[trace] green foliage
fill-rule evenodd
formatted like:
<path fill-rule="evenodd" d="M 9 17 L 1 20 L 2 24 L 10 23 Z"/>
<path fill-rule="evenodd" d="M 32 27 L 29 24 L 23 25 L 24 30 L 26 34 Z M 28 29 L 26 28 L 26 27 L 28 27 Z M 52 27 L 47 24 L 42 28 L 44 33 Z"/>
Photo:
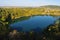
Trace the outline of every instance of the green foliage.
<path fill-rule="evenodd" d="M 19 18 L 23 16 L 31 16 L 31 15 L 48 15 L 49 14 L 49 15 L 56 15 L 56 16 L 59 16 L 60 15 L 60 10 L 58 8 L 57 9 L 55 8 L 53 9 L 49 7 L 46 8 L 45 7 L 41 7 L 41 8 L 0 8 L 0 14 L 2 18 L 0 19 L 4 21 L 9 14 L 11 14 L 11 17 L 13 19 Z M 50 13 L 50 14 L 49 13 Z M 57 14 L 56 14 L 57 13 Z"/>

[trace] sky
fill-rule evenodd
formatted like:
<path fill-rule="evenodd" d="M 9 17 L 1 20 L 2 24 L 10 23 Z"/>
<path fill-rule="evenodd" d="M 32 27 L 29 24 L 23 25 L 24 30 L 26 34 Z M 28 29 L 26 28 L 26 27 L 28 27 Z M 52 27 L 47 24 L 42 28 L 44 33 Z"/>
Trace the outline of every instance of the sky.
<path fill-rule="evenodd" d="M 22 6 L 33 7 L 37 7 L 45 5 L 56 5 L 60 6 L 60 0 L 0 0 L 0 6 Z"/>

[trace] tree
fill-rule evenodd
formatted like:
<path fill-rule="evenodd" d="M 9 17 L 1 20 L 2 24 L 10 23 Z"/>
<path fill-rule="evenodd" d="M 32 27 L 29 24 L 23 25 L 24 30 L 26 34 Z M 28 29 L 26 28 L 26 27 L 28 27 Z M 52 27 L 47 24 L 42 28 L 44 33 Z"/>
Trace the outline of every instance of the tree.
<path fill-rule="evenodd" d="M 11 14 L 8 14 L 8 15 L 5 21 L 9 23 L 7 24 L 11 24 L 12 21 Z"/>
<path fill-rule="evenodd" d="M 59 20 L 58 26 L 60 32 L 60 17 L 59 19 L 58 22 Z"/>

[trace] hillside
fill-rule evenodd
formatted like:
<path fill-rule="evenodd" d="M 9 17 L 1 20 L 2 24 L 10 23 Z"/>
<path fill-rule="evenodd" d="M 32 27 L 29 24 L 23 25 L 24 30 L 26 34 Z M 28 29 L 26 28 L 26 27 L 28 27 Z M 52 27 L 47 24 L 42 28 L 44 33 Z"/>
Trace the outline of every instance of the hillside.
<path fill-rule="evenodd" d="M 45 5 L 47 6 L 36 7 L 32 8 L 34 7 L 14 7 L 10 6 L 12 7 L 4 6 L 5 7 L 0 7 L 0 16 L 2 16 L 2 20 L 3 20 L 9 15 L 7 14 L 11 14 L 12 19 L 14 19 L 24 16 L 39 15 L 49 15 L 56 16 L 60 16 L 60 6 L 50 5 Z"/>

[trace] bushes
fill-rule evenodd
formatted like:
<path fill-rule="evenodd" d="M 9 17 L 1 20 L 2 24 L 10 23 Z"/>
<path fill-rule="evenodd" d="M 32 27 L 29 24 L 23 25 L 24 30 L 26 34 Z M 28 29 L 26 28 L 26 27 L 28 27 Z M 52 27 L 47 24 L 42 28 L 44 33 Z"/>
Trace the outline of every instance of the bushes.
<path fill-rule="evenodd" d="M 0 40 L 4 40 L 5 39 L 6 40 L 8 35 L 9 31 L 8 27 L 4 25 L 1 23 L 0 24 Z"/>

